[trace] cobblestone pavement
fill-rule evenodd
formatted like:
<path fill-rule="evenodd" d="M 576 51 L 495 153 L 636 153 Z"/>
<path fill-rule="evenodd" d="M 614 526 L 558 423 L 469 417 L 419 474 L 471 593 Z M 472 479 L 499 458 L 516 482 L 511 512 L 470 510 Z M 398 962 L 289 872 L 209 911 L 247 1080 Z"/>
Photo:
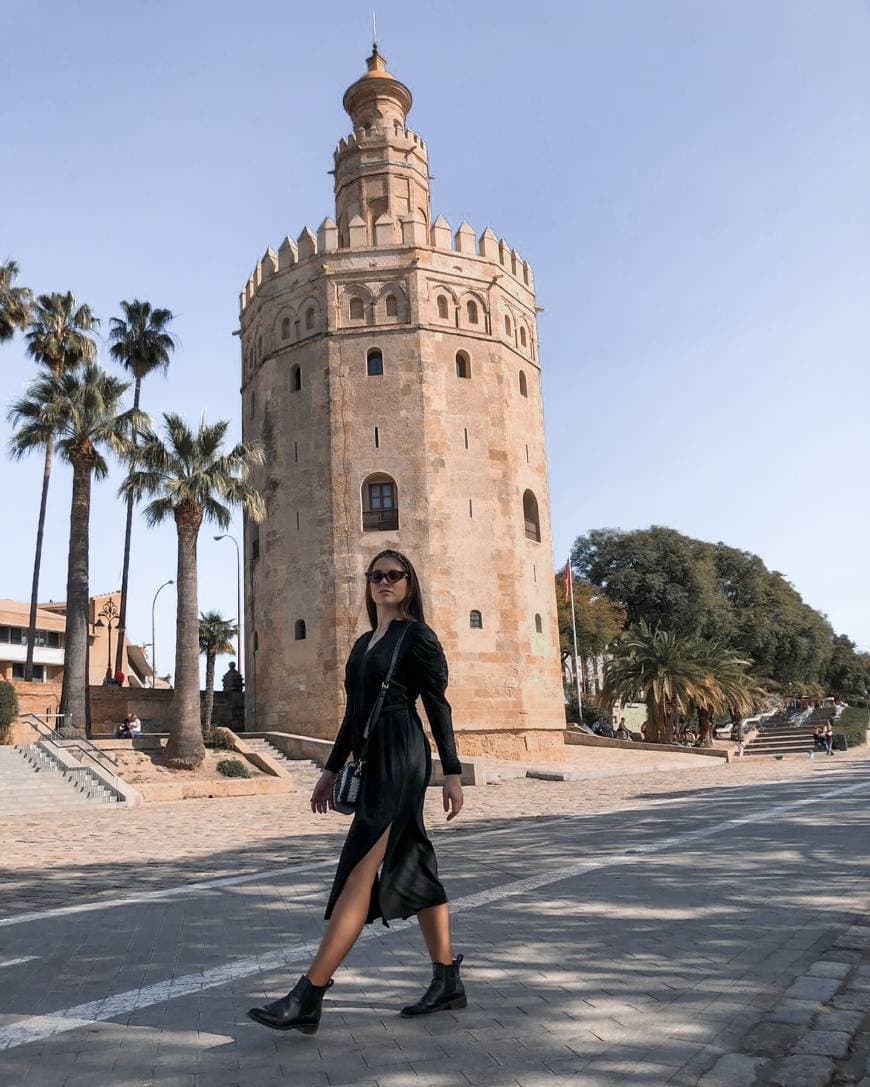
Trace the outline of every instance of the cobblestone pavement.
<path fill-rule="evenodd" d="M 90 813 L 85 823 L 5 821 L 0 942 L 0 1086 L 7 1087 L 423 1087 L 658 1084 L 686 1087 L 805 1081 L 771 1078 L 791 1050 L 811 1069 L 814 1046 L 842 1046 L 842 1039 L 804 1039 L 809 1033 L 862 1035 L 867 1021 L 817 1019 L 825 1011 L 867 1013 L 868 901 L 870 761 L 856 757 L 833 762 L 750 763 L 693 772 L 561 783 L 531 782 L 466 790 L 467 811 L 447 828 L 435 789 L 427 800 L 469 995 L 469 1008 L 413 1022 L 395 1014 L 426 985 L 428 971 L 415 922 L 370 926 L 337 976 L 317 1036 L 275 1035 L 245 1019 L 248 1006 L 279 993 L 303 970 L 322 929 L 322 912 L 345 820 L 303 818 L 305 797 L 207 801 Z M 846 1077 L 856 1066 L 848 1054 L 826 1058 Z M 802 1023 L 787 1021 L 797 1004 L 814 1008 Z"/>

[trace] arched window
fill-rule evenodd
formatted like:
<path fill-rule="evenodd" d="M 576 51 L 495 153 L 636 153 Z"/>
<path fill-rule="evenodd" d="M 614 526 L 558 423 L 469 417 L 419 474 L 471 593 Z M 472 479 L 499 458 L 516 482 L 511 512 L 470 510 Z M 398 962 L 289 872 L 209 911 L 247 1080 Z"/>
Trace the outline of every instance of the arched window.
<path fill-rule="evenodd" d="M 379 376 L 383 375 L 383 356 L 381 350 L 377 348 L 371 348 L 367 354 L 367 376 Z"/>
<path fill-rule="evenodd" d="M 512 332 L 512 325 L 511 320 L 509 315 L 505 314 L 504 317 L 504 322 L 505 332 L 507 336 L 511 336 Z"/>
<path fill-rule="evenodd" d="M 283 340 L 289 339 L 290 333 L 290 325 L 291 323 L 289 317 L 285 317 L 282 321 L 281 330 L 281 335 Z"/>
<path fill-rule="evenodd" d="M 302 390 L 301 368 L 298 364 L 291 367 L 290 378 L 290 388 L 293 392 Z"/>
<path fill-rule="evenodd" d="M 315 312 L 313 307 L 309 307 L 306 311 L 305 320 L 305 324 L 306 330 L 312 330 L 314 327 Z"/>
<path fill-rule="evenodd" d="M 523 495 L 523 510 L 526 538 L 539 543 L 541 539 L 538 504 L 535 496 L 531 490 L 526 490 Z"/>
<path fill-rule="evenodd" d="M 519 371 L 519 388 L 521 396 L 527 397 L 528 395 L 527 379 L 524 371 Z"/>
<path fill-rule="evenodd" d="M 481 611 L 477 610 L 471 610 L 469 616 L 471 629 L 482 629 L 483 627 Z"/>
<path fill-rule="evenodd" d="M 257 339 L 257 356 L 258 360 L 262 358 L 263 352 L 263 340 L 262 335 L 259 335 Z"/>
<path fill-rule="evenodd" d="M 386 307 L 386 315 L 392 317 L 398 317 L 398 303 L 395 295 L 389 294 L 386 298 L 385 309 Z"/>
<path fill-rule="evenodd" d="M 527 335 L 526 330 L 524 326 L 520 326 L 519 334 L 520 338 L 520 342 L 521 346 L 525 348 L 527 345 Z"/>
<path fill-rule="evenodd" d="M 364 319 L 364 304 L 361 298 L 356 297 L 351 299 L 349 312 L 351 320 L 360 320 Z"/>
<path fill-rule="evenodd" d="M 536 633 L 542 633 L 542 619 L 541 615 L 536 613 L 534 618 L 535 624 L 535 629 Z"/>
<path fill-rule="evenodd" d="M 470 359 L 466 352 L 461 351 L 456 354 L 455 360 L 456 370 L 456 374 L 458 378 L 466 379 L 470 378 Z"/>
<path fill-rule="evenodd" d="M 448 319 L 449 315 L 449 310 L 447 297 L 443 295 L 439 295 L 437 299 L 437 307 L 438 317 L 441 319 Z"/>
<path fill-rule="evenodd" d="M 467 319 L 470 324 L 479 324 L 479 313 L 477 303 L 470 299 L 467 303 Z"/>
<path fill-rule="evenodd" d="M 295 640 L 306 640 L 306 624 L 304 620 L 300 619 L 295 622 Z"/>
<path fill-rule="evenodd" d="M 388 476 L 380 474 L 370 477 L 364 482 L 362 492 L 363 531 L 394 531 L 398 529 L 398 511 L 396 482 Z"/>

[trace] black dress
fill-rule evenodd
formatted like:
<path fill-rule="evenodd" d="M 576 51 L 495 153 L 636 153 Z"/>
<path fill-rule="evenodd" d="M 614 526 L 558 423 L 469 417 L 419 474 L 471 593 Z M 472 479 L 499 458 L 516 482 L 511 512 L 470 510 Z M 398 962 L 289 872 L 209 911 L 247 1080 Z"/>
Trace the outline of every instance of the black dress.
<path fill-rule="evenodd" d="M 369 653 L 365 653 L 375 631 L 368 632 L 355 642 L 346 665 L 347 708 L 325 769 L 338 773 L 352 751 L 355 759 L 361 750 L 363 728 L 387 671 L 395 644 L 406 621 L 409 625 L 378 723 L 372 731 L 359 800 L 339 861 L 325 916 L 328 920 L 349 874 L 389 827 L 390 831 L 380 875 L 375 877 L 366 924 L 382 916 L 385 926 L 389 919 L 406 918 L 427 907 L 448 901 L 438 875 L 436 855 L 424 827 L 423 806 L 426 787 L 431 773 L 431 753 L 415 704 L 421 695 L 445 775 L 462 773 L 455 749 L 450 706 L 444 696 L 449 674 L 442 647 L 432 629 L 418 621 L 394 620 Z"/>

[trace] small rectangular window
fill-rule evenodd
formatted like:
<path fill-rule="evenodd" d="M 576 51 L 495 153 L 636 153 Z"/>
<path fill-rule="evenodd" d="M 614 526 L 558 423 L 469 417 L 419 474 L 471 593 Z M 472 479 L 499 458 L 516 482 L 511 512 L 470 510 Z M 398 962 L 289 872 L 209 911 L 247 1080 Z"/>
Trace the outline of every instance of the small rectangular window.
<path fill-rule="evenodd" d="M 251 392 L 249 398 L 249 419 L 253 420 L 255 416 L 255 396 L 254 392 Z"/>
<path fill-rule="evenodd" d="M 259 538 L 255 537 L 252 541 L 252 561 L 257 561 L 260 556 L 260 545 Z"/>
<path fill-rule="evenodd" d="M 526 458 L 527 464 L 529 461 L 529 448 L 527 443 L 525 447 Z"/>
<path fill-rule="evenodd" d="M 374 447 L 379 449 L 379 429 L 376 425 L 374 428 Z"/>
<path fill-rule="evenodd" d="M 259 640 L 258 631 L 254 631 L 253 642 L 253 648 L 256 653 L 259 649 Z"/>
<path fill-rule="evenodd" d="M 298 442 L 294 441 L 294 462 L 298 462 Z"/>
<path fill-rule="evenodd" d="M 300 514 L 298 510 L 296 513 L 296 525 L 297 531 L 300 530 Z"/>
<path fill-rule="evenodd" d="M 469 513 L 469 517 L 473 517 L 473 507 L 472 500 L 473 499 L 469 498 L 468 503 Z"/>
<path fill-rule="evenodd" d="M 468 429 L 464 427 L 464 444 L 466 451 L 469 447 Z"/>

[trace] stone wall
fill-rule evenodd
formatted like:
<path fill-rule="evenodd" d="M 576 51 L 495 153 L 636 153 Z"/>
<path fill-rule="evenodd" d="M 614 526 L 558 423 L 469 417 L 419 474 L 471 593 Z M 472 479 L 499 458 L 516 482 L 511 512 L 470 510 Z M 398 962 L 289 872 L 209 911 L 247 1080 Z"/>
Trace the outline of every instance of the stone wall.
<path fill-rule="evenodd" d="M 169 732 L 171 724 L 171 705 L 174 692 L 170 689 L 91 687 L 91 735 L 96 736 L 113 735 L 116 728 L 132 712 L 137 713 L 142 722 L 143 732 Z M 213 719 L 214 725 L 226 725 L 234 729 L 243 728 L 244 720 L 244 693 L 215 692 Z"/>

